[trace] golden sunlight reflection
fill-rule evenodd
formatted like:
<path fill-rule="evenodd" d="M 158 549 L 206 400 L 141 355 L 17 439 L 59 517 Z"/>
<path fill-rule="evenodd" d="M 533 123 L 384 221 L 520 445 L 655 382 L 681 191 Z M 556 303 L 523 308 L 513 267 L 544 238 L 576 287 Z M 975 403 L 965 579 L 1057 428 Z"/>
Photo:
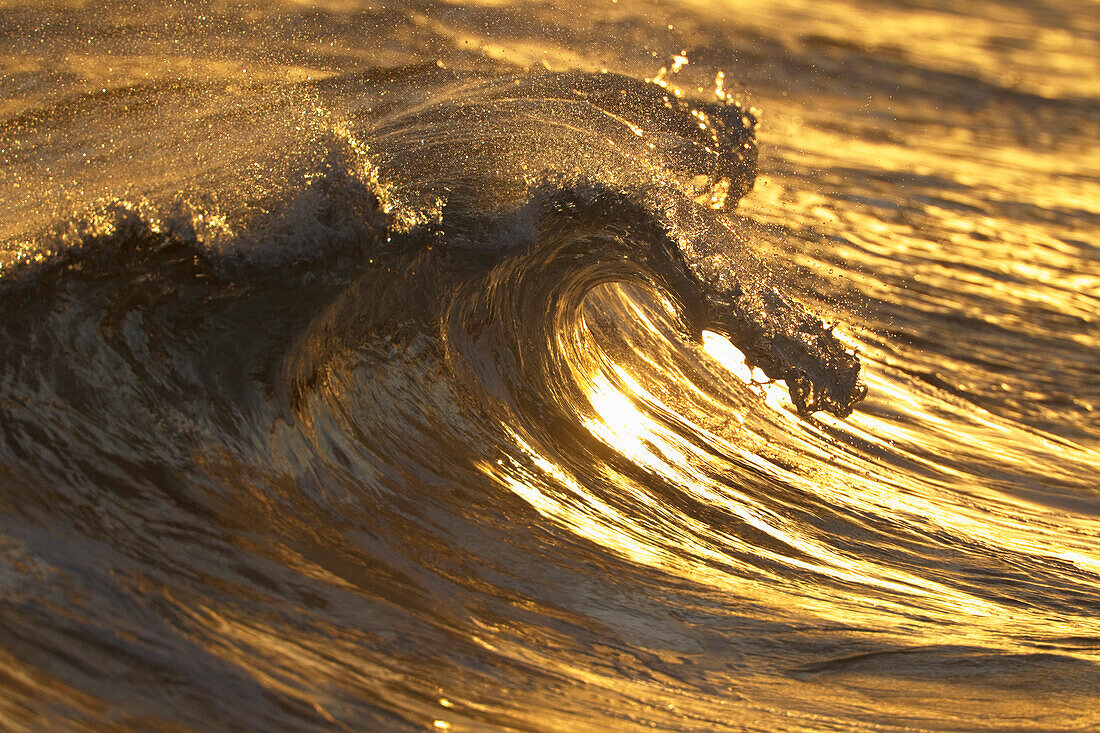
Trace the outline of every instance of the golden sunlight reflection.
<path fill-rule="evenodd" d="M 516 730 L 1100 730 L 1100 0 L 731 0 L 544 2 L 505 0 L 0 1 L 0 406 L 0 729 Z M 867 392 L 850 412 L 800 414 L 778 374 L 812 377 L 816 406 L 850 393 L 854 368 L 840 350 L 856 355 Z"/>
<path fill-rule="evenodd" d="M 774 410 L 789 413 L 796 412 L 784 380 L 771 380 L 760 368 L 750 368 L 746 362 L 745 355 L 726 338 L 715 332 L 703 331 L 703 346 L 707 354 L 763 398 L 765 403 Z"/>
<path fill-rule="evenodd" d="M 591 436 L 661 481 L 641 481 L 606 465 L 601 482 L 582 481 L 534 437 L 512 432 L 519 456 L 481 465 L 481 470 L 530 504 L 542 516 L 625 559 L 768 605 L 776 615 L 894 628 L 909 643 L 953 643 L 961 632 L 972 640 L 1009 646 L 1022 627 L 1036 635 L 1065 633 L 1040 611 L 975 595 L 963 584 L 943 582 L 908 566 L 876 560 L 876 553 L 854 553 L 833 547 L 829 536 L 795 518 L 777 496 L 763 501 L 729 479 L 740 471 L 751 470 L 855 517 L 888 517 L 900 527 L 919 533 L 931 526 L 994 554 L 1019 553 L 1065 563 L 1095 575 L 1100 569 L 1095 543 L 1100 521 L 1062 510 L 1053 524 L 1051 509 L 945 466 L 920 448 L 930 434 L 965 442 L 969 451 L 991 451 L 1015 439 L 1020 454 L 1003 458 L 1023 462 L 1051 449 L 1050 441 L 1030 433 L 1008 436 L 1012 429 L 985 415 L 954 415 L 932 408 L 924 395 L 887 375 L 871 360 L 866 375 L 873 396 L 865 408 L 844 421 L 821 412 L 808 419 L 797 415 L 782 383 L 764 381 L 747 366 L 743 355 L 722 335 L 704 332 L 704 349 L 709 357 L 761 399 L 739 407 L 716 400 L 699 387 L 661 398 L 622 365 L 607 360 L 580 381 L 588 407 L 581 422 Z M 764 419 L 792 425 L 788 457 L 776 463 L 758 449 L 764 435 L 753 425 Z M 846 447 L 860 443 L 889 449 L 916 468 L 901 475 Z M 722 430 L 706 430 L 701 419 L 717 410 L 731 413 Z M 906 410 L 909 420 L 887 420 L 875 414 L 879 403 Z M 1081 619 L 1074 626 L 1080 634 L 1100 634 L 1100 619 Z M 828 591 L 829 582 L 864 588 L 863 593 L 838 595 Z M 686 495 L 699 505 L 670 502 L 656 486 Z M 931 623 L 913 624 L 905 621 L 916 605 Z M 639 309 L 633 322 L 640 329 L 654 328 Z M 1083 453 L 1073 458 L 1085 465 L 1097 458 Z M 728 516 L 728 523 L 705 519 L 716 514 Z M 850 439 L 840 443 L 829 435 L 847 434 Z"/>
<path fill-rule="evenodd" d="M 613 474 L 614 505 L 600 496 L 599 489 L 587 487 L 517 434 L 512 435 L 527 460 L 481 464 L 481 470 L 524 499 L 543 516 L 601 546 L 613 550 L 630 561 L 691 578 L 700 583 L 768 603 L 781 613 L 826 618 L 851 617 L 851 600 L 838 599 L 812 579 L 814 575 L 874 589 L 874 601 L 861 606 L 860 614 L 870 622 L 885 623 L 883 617 L 895 618 L 906 613 L 905 597 L 920 597 L 925 612 L 942 614 L 944 621 L 972 617 L 975 621 L 1000 615 L 1002 609 L 969 594 L 905 571 L 837 552 L 784 516 L 699 469 L 708 458 L 707 453 L 658 423 L 636 406 L 634 400 L 653 397 L 626 378 L 627 392 L 617 390 L 609 379 L 600 375 L 592 380 L 589 398 L 597 415 L 585 423 L 594 436 L 712 509 L 721 511 L 773 539 L 765 547 L 680 511 L 625 475 Z M 794 583 L 766 568 L 773 563 L 810 574 Z M 802 481 L 807 490 L 813 490 L 810 482 Z"/>
<path fill-rule="evenodd" d="M 1000 488 L 1003 482 L 948 468 L 927 452 L 926 446 L 937 444 L 980 457 L 995 456 L 1006 468 L 1025 476 L 1040 466 L 1047 476 L 1084 475 L 1100 462 L 1096 451 L 1066 444 L 973 410 L 937 414 L 928 399 L 887 376 L 871 362 L 866 377 L 874 402 L 904 407 L 909 420 L 883 419 L 865 408 L 844 421 L 822 413 L 813 418 L 833 430 L 900 455 L 922 470 L 908 472 L 904 481 L 867 465 L 846 473 L 845 483 L 822 482 L 820 488 L 833 501 L 868 511 L 880 512 L 917 526 L 935 525 L 999 549 L 1073 562 L 1079 569 L 1099 575 L 1100 559 L 1095 540 L 1100 534 L 1100 518 L 1039 502 L 1027 496 Z M 1060 465 L 1041 464 L 1042 456 L 1060 455 Z"/>

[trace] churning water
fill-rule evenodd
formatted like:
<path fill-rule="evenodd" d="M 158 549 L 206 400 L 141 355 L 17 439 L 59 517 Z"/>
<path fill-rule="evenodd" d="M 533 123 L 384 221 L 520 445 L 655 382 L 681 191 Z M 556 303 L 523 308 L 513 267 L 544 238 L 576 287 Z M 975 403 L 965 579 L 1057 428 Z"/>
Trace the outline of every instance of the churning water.
<path fill-rule="evenodd" d="M 0 726 L 6 730 L 986 730 L 1098 730 L 1100 723 L 1100 17 L 1095 3 L 787 0 L 536 2 L 123 2 L 3 0 L 0 14 Z"/>

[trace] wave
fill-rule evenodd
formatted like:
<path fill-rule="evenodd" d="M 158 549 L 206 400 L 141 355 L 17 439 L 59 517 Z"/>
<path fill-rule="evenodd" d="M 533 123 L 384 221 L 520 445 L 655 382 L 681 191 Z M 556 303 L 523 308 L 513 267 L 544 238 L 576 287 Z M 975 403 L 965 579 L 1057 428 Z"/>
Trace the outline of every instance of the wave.
<path fill-rule="evenodd" d="M 170 207 L 108 203 L 39 237 L 26 264 L 7 271 L 0 285 L 11 319 L 25 328 L 30 322 L 12 310 L 16 290 L 45 298 L 43 282 L 61 280 L 96 282 L 103 309 L 128 309 L 117 298 L 194 300 L 190 322 L 173 323 L 169 331 L 208 334 L 212 323 L 248 323 L 265 341 L 285 344 L 287 390 L 300 393 L 339 352 L 354 352 L 366 333 L 416 320 L 425 324 L 458 318 L 495 319 L 529 360 L 553 343 L 564 313 L 577 313 L 588 291 L 605 282 L 631 282 L 655 288 L 673 304 L 681 332 L 697 338 L 705 328 L 725 334 L 771 378 L 786 380 L 800 412 L 825 409 L 844 416 L 865 393 L 857 360 L 820 321 L 782 294 L 736 224 L 720 213 L 750 188 L 755 171 L 754 118 L 733 103 L 686 102 L 660 86 L 609 74 L 551 74 L 497 77 L 456 73 L 433 66 L 399 70 L 367 79 L 340 79 L 311 92 L 338 97 L 348 109 L 323 141 L 324 151 L 284 161 L 283 180 L 297 169 L 302 184 L 297 191 L 238 202 L 223 194 L 217 208 L 178 197 Z M 282 351 L 253 354 L 228 368 L 273 371 Z M 371 93 L 403 97 L 406 106 L 378 113 Z M 303 302 L 287 310 L 283 292 L 292 289 Z M 322 162 L 304 175 L 296 167 L 304 157 Z"/>
<path fill-rule="evenodd" d="M 735 212 L 756 179 L 755 115 L 726 98 L 691 99 L 664 85 L 612 74 L 456 71 L 432 63 L 231 93 L 203 86 L 131 89 L 110 99 L 139 101 L 120 125 L 94 104 L 57 122 L 115 134 L 114 149 L 150 155 L 111 162 L 73 214 L 5 249 L 23 253 L 0 273 L 0 371 L 0 604 L 5 663 L 31 688 L 24 699 L 55 701 L 66 720 L 101 719 L 107 708 L 121 727 L 168 725 L 314 729 L 342 723 L 398 729 L 445 719 L 504 728 L 691 727 L 673 705 L 689 699 L 699 729 L 727 727 L 735 678 L 746 715 L 819 717 L 818 681 L 863 675 L 933 690 L 957 682 L 959 659 L 982 666 L 991 685 L 1010 690 L 1028 665 L 1073 673 L 1072 700 L 1094 697 L 1096 631 L 1089 507 L 1073 474 L 1089 457 L 1065 452 L 1065 502 L 1079 523 L 1062 531 L 1018 495 L 980 494 L 993 522 L 974 510 L 975 498 L 941 476 L 975 477 L 963 465 L 896 446 L 851 413 L 875 382 L 878 414 L 910 426 L 894 397 L 917 414 L 920 394 L 865 366 L 837 333 L 784 286 L 786 265 L 761 251 L 773 233 Z M 481 705 L 476 690 L 525 704 L 524 710 Z M 1020 456 L 1039 455 L 1041 438 L 1018 430 Z M 951 413 L 951 430 L 1001 429 Z M 149 169 L 117 191 L 109 179 L 145 165 Z M 547 724 L 568 683 L 569 716 Z M 37 140 L 31 124 L 13 144 L 29 151 Z M 1061 614 L 1079 621 L 1073 635 L 1049 619 Z M 158 159 L 161 134 L 183 142 Z"/>
<path fill-rule="evenodd" d="M 0 468 L 10 480 L 0 497 L 4 532 L 3 635 L 21 642 L 7 661 L 33 678 L 34 696 L 69 689 L 64 718 L 94 717 L 97 704 L 193 724 L 194 705 L 150 710 L 138 684 L 98 689 L 87 670 L 124 659 L 215 707 L 221 719 L 316 726 L 319 709 L 300 688 L 272 707 L 267 675 L 300 675 L 269 654 L 275 636 L 314 649 L 343 602 L 358 608 L 350 649 L 385 646 L 386 625 L 417 628 L 425 648 L 440 646 L 439 633 L 468 637 L 454 651 L 476 654 L 462 618 L 438 619 L 433 598 L 467 591 L 471 579 L 446 569 L 455 563 L 485 564 L 495 555 L 439 546 L 441 524 L 463 538 L 514 538 L 517 528 L 496 528 L 493 511 L 526 512 L 495 474 L 509 455 L 509 477 L 530 471 L 535 449 L 567 466 L 587 455 L 609 455 L 587 434 L 593 369 L 613 366 L 592 338 L 596 322 L 630 328 L 632 315 L 606 296 L 614 286 L 661 324 L 651 351 L 683 348 L 697 364 L 703 329 L 725 332 L 769 376 L 788 380 L 797 408 L 847 414 L 863 393 L 858 362 L 817 318 L 783 296 L 729 210 L 752 185 L 756 158 L 753 116 L 734 104 L 683 100 L 660 86 L 610 74 L 462 74 L 430 65 L 282 88 L 275 96 L 329 109 L 306 125 L 298 105 L 286 114 L 301 134 L 295 148 L 275 148 L 246 134 L 259 113 L 218 110 L 175 131 L 220 124 L 225 151 L 178 155 L 171 167 L 150 156 L 146 192 L 140 180 L 4 250 L 22 252 L 0 275 L 0 340 L 15 346 L 0 353 Z M 322 697 L 345 700 L 355 719 L 395 725 L 394 713 L 423 692 L 375 703 L 335 682 Z M 138 89 L 144 115 L 172 131 L 179 90 Z M 49 574 L 64 574 L 75 597 L 64 619 L 50 609 Z M 151 144 L 140 118 L 128 118 L 118 148 L 132 151 Z M 245 630 L 289 599 L 299 617 Z M 399 621 L 361 628 L 400 596 Z M 371 653 L 369 665 L 400 666 L 402 656 Z M 43 671 L 33 660 L 62 657 L 75 665 Z M 248 702 L 239 709 L 222 708 L 226 688 Z M 207 671 L 177 679 L 180 664 Z"/>

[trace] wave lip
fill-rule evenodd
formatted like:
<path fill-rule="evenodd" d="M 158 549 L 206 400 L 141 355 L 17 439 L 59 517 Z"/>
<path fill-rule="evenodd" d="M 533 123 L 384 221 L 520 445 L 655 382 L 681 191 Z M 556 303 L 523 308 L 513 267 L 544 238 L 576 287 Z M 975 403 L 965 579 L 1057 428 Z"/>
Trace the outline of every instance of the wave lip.
<path fill-rule="evenodd" d="M 519 362 L 537 365 L 522 378 L 529 388 L 551 395 L 561 392 L 560 386 L 543 382 L 548 373 L 568 373 L 576 354 L 555 354 L 556 346 L 568 340 L 586 295 L 600 285 L 615 283 L 653 289 L 670 307 L 673 328 L 685 339 L 700 341 L 704 330 L 722 334 L 743 352 L 750 367 L 759 367 L 769 378 L 786 381 L 795 408 L 804 415 L 823 410 L 845 418 L 866 394 L 859 360 L 821 319 L 781 292 L 753 252 L 747 239 L 723 223 L 720 215 L 702 208 L 666 186 L 640 191 L 611 190 L 596 181 L 549 181 L 511 220 L 530 223 L 521 245 L 517 240 L 492 262 L 490 269 L 456 293 L 451 312 L 476 325 L 492 320 L 504 333 Z M 677 197 L 684 206 L 660 208 Z M 515 228 L 505 227 L 508 236 L 515 236 Z"/>
<path fill-rule="evenodd" d="M 786 381 L 793 404 L 800 414 L 807 415 L 822 409 L 842 418 L 848 416 L 867 393 L 867 387 L 860 377 L 861 366 L 858 357 L 841 343 L 832 332 L 834 328 L 795 304 L 772 286 L 755 293 L 735 292 L 731 298 L 710 294 L 705 300 L 707 306 L 706 329 L 721 333 L 743 352 L 750 367 L 759 367 L 769 378 Z"/>

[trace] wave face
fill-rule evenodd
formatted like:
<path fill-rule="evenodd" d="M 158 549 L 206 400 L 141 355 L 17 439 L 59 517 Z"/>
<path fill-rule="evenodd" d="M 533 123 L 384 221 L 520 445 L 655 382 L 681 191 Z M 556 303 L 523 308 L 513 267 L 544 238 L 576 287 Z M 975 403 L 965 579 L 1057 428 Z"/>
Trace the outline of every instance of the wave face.
<path fill-rule="evenodd" d="M 13 730 L 859 730 L 1090 729 L 1100 724 L 1100 495 L 1094 479 L 1100 463 L 1100 279 L 1095 146 L 1100 110 L 1094 67 L 1100 38 L 1072 7 L 1031 27 L 1006 12 L 955 27 L 957 9 L 836 3 L 667 7 L 626 1 L 561 12 L 545 6 L 253 2 L 248 8 L 10 4 L 0 9 L 0 198 L 0 727 Z"/>

